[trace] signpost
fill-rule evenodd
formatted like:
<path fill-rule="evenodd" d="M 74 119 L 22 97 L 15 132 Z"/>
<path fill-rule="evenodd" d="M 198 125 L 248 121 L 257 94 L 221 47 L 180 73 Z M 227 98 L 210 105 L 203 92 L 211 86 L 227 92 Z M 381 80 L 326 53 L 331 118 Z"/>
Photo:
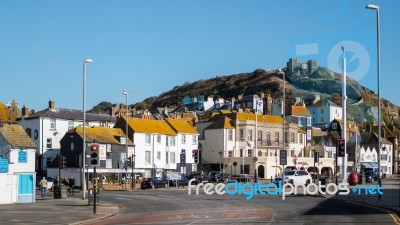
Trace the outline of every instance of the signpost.
<path fill-rule="evenodd" d="M 281 150 L 280 153 L 280 165 L 287 165 L 287 151 L 285 150 Z"/>

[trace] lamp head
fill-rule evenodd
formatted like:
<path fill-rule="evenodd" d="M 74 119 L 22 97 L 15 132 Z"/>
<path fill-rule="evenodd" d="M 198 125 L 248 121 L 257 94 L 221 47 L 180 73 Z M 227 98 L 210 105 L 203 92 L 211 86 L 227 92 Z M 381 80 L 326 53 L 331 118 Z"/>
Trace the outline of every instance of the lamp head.
<path fill-rule="evenodd" d="M 84 62 L 87 63 L 92 63 L 94 61 L 91 59 L 85 59 Z"/>
<path fill-rule="evenodd" d="M 368 9 L 377 10 L 379 10 L 379 6 L 377 6 L 373 4 L 369 4 L 365 7 Z"/>
<path fill-rule="evenodd" d="M 125 90 L 121 93 L 124 95 L 128 95 L 127 91 Z"/>

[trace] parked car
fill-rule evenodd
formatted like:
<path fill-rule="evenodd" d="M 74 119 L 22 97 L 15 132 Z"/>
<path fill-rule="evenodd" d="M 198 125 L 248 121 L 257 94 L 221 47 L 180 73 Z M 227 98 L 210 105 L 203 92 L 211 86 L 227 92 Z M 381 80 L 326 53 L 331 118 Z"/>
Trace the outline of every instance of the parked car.
<path fill-rule="evenodd" d="M 365 181 L 368 182 L 373 182 L 378 179 L 379 175 L 380 174 L 376 171 L 367 171 L 365 172 L 364 172 L 363 176 L 365 177 Z"/>
<path fill-rule="evenodd" d="M 150 188 L 154 188 L 165 187 L 166 181 L 158 177 L 154 177 L 152 178 L 144 178 L 141 183 L 141 189 Z"/>
<path fill-rule="evenodd" d="M 195 181 L 193 183 L 197 184 L 202 182 L 203 178 L 204 179 L 201 175 L 199 171 L 198 173 L 197 171 L 195 172 L 191 172 L 191 173 L 187 178 L 188 180 L 195 179 Z"/>
<path fill-rule="evenodd" d="M 178 182 L 179 187 L 180 186 L 187 186 L 189 182 L 189 179 L 183 176 L 182 175 L 181 179 L 177 180 L 171 180 L 170 186 L 176 186 Z"/>
<path fill-rule="evenodd" d="M 224 182 L 224 180 L 228 179 L 229 175 L 224 173 L 222 173 L 219 171 L 213 171 L 208 174 L 208 182 L 215 182 L 219 183 L 220 182 Z"/>
<path fill-rule="evenodd" d="M 294 185 L 307 185 L 311 183 L 312 179 L 311 175 L 306 171 L 304 170 L 296 170 L 292 171 L 286 171 L 285 174 L 285 183 L 290 183 Z"/>

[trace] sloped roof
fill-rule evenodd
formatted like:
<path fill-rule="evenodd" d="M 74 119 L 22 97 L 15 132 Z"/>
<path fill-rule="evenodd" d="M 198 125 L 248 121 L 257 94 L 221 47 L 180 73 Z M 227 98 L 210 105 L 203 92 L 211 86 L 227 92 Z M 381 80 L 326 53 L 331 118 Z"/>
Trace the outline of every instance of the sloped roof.
<path fill-rule="evenodd" d="M 257 115 L 257 121 L 260 122 L 271 123 L 282 124 L 283 122 L 283 118 L 279 116 L 267 115 Z M 256 115 L 252 113 L 236 113 L 236 119 L 240 121 L 241 120 L 254 120 L 255 122 L 256 116 Z"/>
<path fill-rule="evenodd" d="M 376 133 L 364 132 L 360 132 L 361 141 L 359 143 L 362 145 L 369 145 L 378 144 L 378 135 Z M 384 138 L 381 138 L 382 145 L 383 144 L 393 144 Z"/>
<path fill-rule="evenodd" d="M 25 117 L 26 120 L 38 118 L 42 117 L 55 118 L 69 120 L 83 120 L 83 115 L 82 110 L 69 109 L 59 108 L 55 109 L 51 109 L 47 108 L 49 109 L 42 110 L 32 114 L 27 117 Z M 106 121 L 115 122 L 116 118 L 112 116 L 103 114 L 100 114 L 86 113 L 86 121 Z"/>
<path fill-rule="evenodd" d="M 313 137 L 318 136 L 323 136 L 323 134 L 322 130 L 318 128 L 312 127 L 312 135 Z"/>
<path fill-rule="evenodd" d="M 125 133 L 119 128 L 98 127 L 86 127 L 85 130 L 86 138 L 86 142 L 92 142 L 94 141 L 98 143 L 117 144 L 121 144 L 119 141 L 118 137 L 120 136 L 125 137 Z M 76 126 L 78 127 L 74 128 L 73 132 L 77 133 L 82 139 L 83 135 L 83 127 L 81 126 Z M 128 144 L 132 144 L 132 143 L 128 138 Z"/>
<path fill-rule="evenodd" d="M 306 134 L 306 130 L 302 128 L 299 128 L 298 131 L 298 133 L 305 134 Z"/>
<path fill-rule="evenodd" d="M 206 130 L 215 129 L 234 129 L 235 127 L 231 119 L 225 116 L 221 116 L 221 117 L 216 118 L 216 120 L 206 128 L 205 128 Z"/>
<path fill-rule="evenodd" d="M 311 114 L 305 106 L 292 106 L 292 115 L 297 116 L 302 116 L 311 117 Z"/>
<path fill-rule="evenodd" d="M 193 134 L 198 134 L 198 133 L 195 127 L 192 126 L 187 119 L 167 119 L 167 123 L 171 126 L 173 130 L 178 133 Z"/>
<path fill-rule="evenodd" d="M 22 147 L 23 148 L 36 148 L 35 144 L 20 125 L 15 124 L 9 125 L 5 124 L 4 126 L 0 127 L 0 133 L 9 144 L 10 145 L 14 148 Z"/>
<path fill-rule="evenodd" d="M 10 115 L 10 111 L 4 104 L 0 102 L 0 121 L 9 121 L 10 116 L 8 115 Z"/>
<path fill-rule="evenodd" d="M 140 119 L 132 118 L 128 118 L 128 123 L 131 128 L 136 132 L 141 133 L 152 133 L 170 135 L 176 135 L 176 132 L 171 128 L 173 127 L 169 126 L 167 122 L 163 120 Z"/>
<path fill-rule="evenodd" d="M 319 107 L 328 106 L 341 107 L 330 100 L 328 99 L 323 99 L 316 102 L 316 103 L 310 106 L 311 107 L 316 107 L 314 108 Z"/>

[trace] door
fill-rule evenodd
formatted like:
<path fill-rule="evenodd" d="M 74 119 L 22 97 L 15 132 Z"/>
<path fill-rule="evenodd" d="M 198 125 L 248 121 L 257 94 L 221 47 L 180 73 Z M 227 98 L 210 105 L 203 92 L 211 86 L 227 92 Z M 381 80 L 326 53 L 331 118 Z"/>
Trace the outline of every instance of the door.
<path fill-rule="evenodd" d="M 261 166 L 258 166 L 258 178 L 260 178 L 264 179 L 265 177 L 264 173 L 265 175 L 265 167 L 263 165 L 259 165 Z"/>
<path fill-rule="evenodd" d="M 34 178 L 35 178 L 34 174 L 19 174 L 18 177 L 18 193 L 17 191 L 18 197 L 18 203 L 33 203 L 35 200 L 35 191 L 34 184 L 35 186 Z"/>

